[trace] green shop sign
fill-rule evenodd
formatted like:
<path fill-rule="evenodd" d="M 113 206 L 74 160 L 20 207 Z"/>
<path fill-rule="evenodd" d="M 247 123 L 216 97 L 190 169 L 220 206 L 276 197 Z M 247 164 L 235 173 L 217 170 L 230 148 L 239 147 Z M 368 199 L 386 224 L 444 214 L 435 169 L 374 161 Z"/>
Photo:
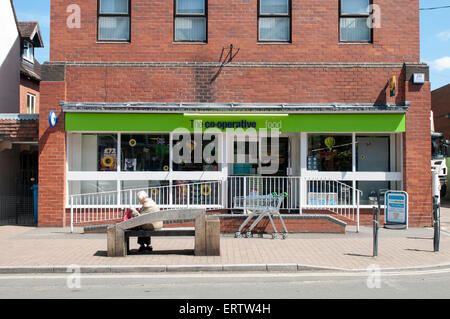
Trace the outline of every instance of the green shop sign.
<path fill-rule="evenodd" d="M 117 131 L 128 132 L 169 132 L 179 128 L 183 128 L 193 131 L 204 130 L 214 128 L 224 131 L 228 129 L 278 129 L 283 132 L 405 132 L 405 114 L 395 114 L 391 113 L 385 114 L 176 114 L 142 113 L 65 113 L 65 127 L 66 131 L 82 132 L 83 131 L 102 132 L 106 131 L 111 132 Z"/>

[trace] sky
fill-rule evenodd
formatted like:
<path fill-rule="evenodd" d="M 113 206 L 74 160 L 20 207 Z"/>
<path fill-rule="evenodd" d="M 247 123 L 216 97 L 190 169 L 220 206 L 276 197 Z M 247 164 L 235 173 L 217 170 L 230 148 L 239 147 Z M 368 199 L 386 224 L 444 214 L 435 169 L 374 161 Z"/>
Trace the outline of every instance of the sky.
<path fill-rule="evenodd" d="M 420 23 L 421 29 L 421 61 L 430 65 L 430 79 L 433 90 L 450 83 L 450 8 L 445 9 L 431 10 L 422 10 L 420 15 L 421 19 Z M 35 55 L 39 62 L 43 63 L 49 59 L 50 27 L 50 0 L 13 0 L 19 21 L 38 21 L 40 25 L 42 35 L 44 40 L 45 48 L 40 49 L 36 49 Z M 420 0 L 420 8 L 426 8 L 450 5 L 450 0 Z"/>

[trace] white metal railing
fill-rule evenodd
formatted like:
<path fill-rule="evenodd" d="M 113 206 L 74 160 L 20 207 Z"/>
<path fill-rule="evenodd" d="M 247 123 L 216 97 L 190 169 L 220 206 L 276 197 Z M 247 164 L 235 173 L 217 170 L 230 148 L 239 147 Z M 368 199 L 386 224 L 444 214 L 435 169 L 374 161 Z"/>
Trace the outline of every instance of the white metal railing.
<path fill-rule="evenodd" d="M 83 224 L 116 220 L 122 218 L 122 210 L 127 208 L 140 206 L 136 195 L 141 191 L 145 191 L 155 202 L 161 209 L 198 208 L 203 208 L 207 210 L 224 208 L 222 204 L 222 181 L 205 181 L 205 182 L 182 184 L 172 184 L 168 186 L 162 186 L 123 190 L 97 193 L 70 195 L 69 200 L 71 227 L 72 233 L 74 224 Z"/>
<path fill-rule="evenodd" d="M 356 222 L 357 233 L 359 231 L 360 199 L 362 195 L 362 191 L 342 182 L 334 180 L 319 178 L 308 178 L 305 182 L 307 198 L 303 208 L 310 209 L 327 210 Z"/>
<path fill-rule="evenodd" d="M 122 218 L 122 209 L 140 206 L 137 199 L 137 192 L 146 191 L 159 207 L 163 209 L 196 208 L 203 208 L 207 210 L 224 209 L 234 210 L 233 199 L 237 197 L 258 195 L 262 195 L 287 193 L 287 197 L 281 205 L 280 210 L 302 214 L 303 209 L 314 210 L 326 210 L 354 221 L 359 232 L 359 219 L 361 191 L 343 182 L 324 178 L 309 178 L 294 176 L 230 176 L 226 181 L 207 181 L 184 184 L 176 184 L 172 182 L 167 186 L 160 186 L 98 193 L 71 195 L 69 201 L 72 232 L 74 224 L 83 224 L 116 220 Z"/>
<path fill-rule="evenodd" d="M 280 209 L 284 210 L 301 212 L 301 177 L 267 176 L 231 176 L 228 180 L 229 199 L 227 207 L 233 210 L 233 199 L 237 197 L 259 195 L 267 195 L 275 192 L 278 194 L 287 192 L 288 196 L 283 202 Z"/>

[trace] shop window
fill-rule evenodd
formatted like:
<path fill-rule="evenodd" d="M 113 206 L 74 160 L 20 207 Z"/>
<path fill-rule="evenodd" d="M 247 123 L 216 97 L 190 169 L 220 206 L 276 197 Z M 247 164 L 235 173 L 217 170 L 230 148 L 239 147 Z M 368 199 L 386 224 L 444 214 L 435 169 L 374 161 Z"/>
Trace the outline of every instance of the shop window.
<path fill-rule="evenodd" d="M 336 171 L 341 172 L 348 171 L 352 171 L 352 135 L 316 135 L 312 134 L 308 136 L 308 151 L 307 166 L 308 170 L 317 171 Z"/>
<path fill-rule="evenodd" d="M 316 180 L 307 181 L 307 201 L 308 205 L 327 205 L 332 206 L 345 205 L 349 205 L 353 203 L 353 193 L 352 188 L 353 182 L 349 181 L 338 181 Z"/>
<path fill-rule="evenodd" d="M 258 0 L 259 7 L 258 12 L 258 41 L 263 42 L 287 42 L 291 41 L 291 15 L 290 0 Z"/>
<path fill-rule="evenodd" d="M 170 140 L 168 134 L 161 135 L 147 134 L 121 134 L 121 171 L 169 171 L 169 166 Z"/>
<path fill-rule="evenodd" d="M 356 167 L 357 171 L 362 171 L 369 172 L 371 171 L 386 172 L 390 171 L 390 136 L 356 136 L 356 148 L 357 152 L 356 159 Z"/>
<path fill-rule="evenodd" d="M 98 41 L 130 41 L 130 25 L 131 21 L 130 8 L 130 0 L 99 0 L 98 17 Z"/>
<path fill-rule="evenodd" d="M 69 171 L 117 171 L 117 134 L 69 134 Z"/>
<path fill-rule="evenodd" d="M 207 13 L 206 0 L 175 0 L 175 2 L 174 41 L 197 42 L 207 42 Z"/>
<path fill-rule="evenodd" d="M 114 204 L 116 203 L 117 189 L 117 181 L 105 181 L 93 180 L 91 181 L 69 181 L 68 185 L 69 187 L 69 195 L 84 195 L 82 196 L 76 196 L 73 198 L 74 204 L 79 205 L 89 205 Z M 106 195 L 101 197 L 89 196 L 97 193 L 103 193 Z"/>
<path fill-rule="evenodd" d="M 174 155 L 173 168 L 174 171 L 219 171 L 219 165 L 217 157 L 219 156 L 216 148 L 218 145 L 218 135 L 212 134 L 208 136 L 205 134 L 182 134 L 178 137 L 174 136 L 173 145 L 173 157 Z"/>
<path fill-rule="evenodd" d="M 122 205 L 139 205 L 137 198 L 138 192 L 143 191 L 147 193 L 149 197 L 153 199 L 157 205 L 168 205 L 170 199 L 169 190 L 169 181 L 143 180 L 145 181 L 121 181 L 121 201 Z"/>
<path fill-rule="evenodd" d="M 339 22 L 340 34 L 340 42 L 372 42 L 372 32 L 368 25 L 368 21 L 370 14 L 370 8 L 371 0 L 340 0 L 340 18 Z"/>
<path fill-rule="evenodd" d="M 380 191 L 393 190 L 401 190 L 401 181 L 357 181 L 356 185 L 357 189 L 361 190 L 363 192 L 360 201 L 360 205 L 373 205 L 375 200 L 377 200 L 377 197 Z"/>
<path fill-rule="evenodd" d="M 205 205 L 220 204 L 222 196 L 220 184 L 216 181 L 196 181 L 178 180 L 173 182 L 172 197 L 172 201 L 174 205 Z"/>

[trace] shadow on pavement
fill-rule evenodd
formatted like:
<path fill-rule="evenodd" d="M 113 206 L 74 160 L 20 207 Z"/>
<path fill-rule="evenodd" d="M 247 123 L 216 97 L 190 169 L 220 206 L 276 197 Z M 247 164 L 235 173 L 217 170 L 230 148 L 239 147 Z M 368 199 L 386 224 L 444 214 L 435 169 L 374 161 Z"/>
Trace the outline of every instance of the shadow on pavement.
<path fill-rule="evenodd" d="M 162 250 L 150 251 L 138 252 L 138 250 L 136 249 L 132 249 L 128 254 L 128 256 L 135 255 L 135 256 L 142 255 L 142 256 L 147 255 L 178 255 L 195 256 L 194 251 L 193 249 L 173 250 Z M 94 255 L 94 256 L 99 257 L 108 257 L 107 255 L 107 251 L 97 251 Z"/>
<path fill-rule="evenodd" d="M 423 252 L 427 252 L 434 253 L 434 252 L 431 248 L 430 250 L 416 249 L 407 248 L 404 250 L 410 251 Z"/>
<path fill-rule="evenodd" d="M 368 257 L 372 258 L 374 256 L 370 255 L 357 254 L 351 253 L 346 253 L 345 255 L 349 256 L 358 257 Z"/>

